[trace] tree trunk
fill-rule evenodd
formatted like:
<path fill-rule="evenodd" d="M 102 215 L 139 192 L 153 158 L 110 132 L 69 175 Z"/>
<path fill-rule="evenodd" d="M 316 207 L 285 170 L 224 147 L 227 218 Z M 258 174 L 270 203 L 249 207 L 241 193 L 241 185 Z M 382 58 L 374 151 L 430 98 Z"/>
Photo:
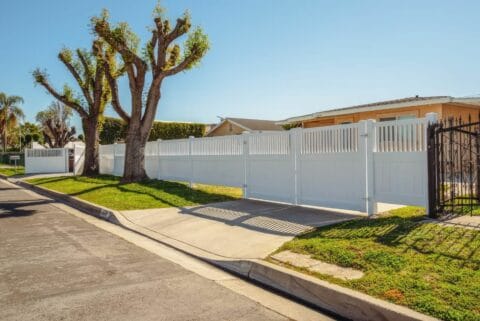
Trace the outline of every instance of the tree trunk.
<path fill-rule="evenodd" d="M 148 135 L 142 134 L 140 128 L 140 121 L 138 120 L 131 119 L 127 132 L 126 143 L 124 170 L 124 174 L 121 182 L 124 183 L 141 181 L 148 178 L 145 171 L 145 159 L 144 155 L 146 143 L 148 139 Z"/>
<path fill-rule="evenodd" d="M 4 126 L 3 137 L 3 152 L 6 152 L 7 148 L 7 127 L 6 129 L 7 124 L 6 122 Z"/>
<path fill-rule="evenodd" d="M 83 173 L 82 175 L 87 176 L 93 176 L 98 175 L 99 171 L 99 132 L 98 128 L 99 126 L 98 119 L 95 115 L 86 119 L 82 120 L 82 122 L 85 138 L 85 153 Z"/>

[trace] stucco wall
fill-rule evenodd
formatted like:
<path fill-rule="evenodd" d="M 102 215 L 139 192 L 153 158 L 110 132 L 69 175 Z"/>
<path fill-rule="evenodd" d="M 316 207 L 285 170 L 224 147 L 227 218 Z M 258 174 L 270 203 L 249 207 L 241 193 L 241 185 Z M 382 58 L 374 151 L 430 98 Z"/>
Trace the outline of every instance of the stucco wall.
<path fill-rule="evenodd" d="M 430 105 L 413 106 L 400 108 L 379 110 L 355 113 L 332 117 L 326 117 L 305 121 L 303 123 L 304 128 L 325 126 L 344 123 L 345 122 L 357 122 L 361 120 L 374 119 L 378 121 L 382 118 L 392 117 L 406 115 L 411 115 L 420 118 L 425 117 L 425 114 L 432 112 L 438 113 L 440 118 L 443 117 L 443 108 L 442 104 L 434 104 Z"/>
<path fill-rule="evenodd" d="M 480 107 L 473 106 L 469 105 L 449 103 L 443 105 L 443 119 L 447 119 L 451 117 L 457 118 L 461 117 L 462 121 L 468 122 L 469 116 L 470 116 L 472 121 L 479 121 L 479 115 Z"/>

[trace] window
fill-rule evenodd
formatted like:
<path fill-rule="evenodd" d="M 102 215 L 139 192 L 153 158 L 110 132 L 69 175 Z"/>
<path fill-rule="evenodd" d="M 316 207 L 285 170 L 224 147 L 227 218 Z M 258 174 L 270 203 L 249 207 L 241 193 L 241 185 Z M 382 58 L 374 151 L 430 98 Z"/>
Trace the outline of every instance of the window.
<path fill-rule="evenodd" d="M 381 117 L 383 118 L 379 118 L 380 123 L 381 122 L 388 121 L 394 121 L 398 118 L 394 117 Z"/>
<path fill-rule="evenodd" d="M 390 116 L 384 117 L 380 117 L 379 120 L 380 122 L 389 121 L 402 120 L 411 119 L 415 119 L 416 117 L 415 115 L 407 114 L 406 115 Z"/>

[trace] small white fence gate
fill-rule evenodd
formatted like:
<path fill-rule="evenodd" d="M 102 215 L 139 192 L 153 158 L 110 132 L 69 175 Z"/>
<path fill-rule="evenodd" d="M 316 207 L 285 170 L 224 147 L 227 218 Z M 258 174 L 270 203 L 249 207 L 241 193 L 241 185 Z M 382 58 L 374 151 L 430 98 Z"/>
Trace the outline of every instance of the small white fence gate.
<path fill-rule="evenodd" d="M 76 175 L 80 175 L 83 171 L 85 147 L 82 145 L 74 145 L 73 149 L 63 148 L 39 149 L 25 149 L 25 174 L 46 173 L 65 173 L 72 172 Z M 70 164 L 70 157 L 73 157 L 73 164 Z"/>
<path fill-rule="evenodd" d="M 153 178 L 240 187 L 244 187 L 244 197 L 305 205 L 330 207 L 376 213 L 376 202 L 425 206 L 428 202 L 427 183 L 426 131 L 428 122 L 436 120 L 436 114 L 432 113 L 427 118 L 384 122 L 364 121 L 357 123 L 304 129 L 298 128 L 288 131 L 205 138 L 195 138 L 148 142 L 145 151 L 145 164 L 147 175 Z M 125 144 L 114 144 L 100 146 L 100 173 L 119 176 L 123 174 Z"/>
<path fill-rule="evenodd" d="M 50 149 L 25 149 L 25 173 L 29 174 L 34 173 L 63 173 L 69 171 L 69 160 L 68 149 L 62 148 L 54 148 Z"/>

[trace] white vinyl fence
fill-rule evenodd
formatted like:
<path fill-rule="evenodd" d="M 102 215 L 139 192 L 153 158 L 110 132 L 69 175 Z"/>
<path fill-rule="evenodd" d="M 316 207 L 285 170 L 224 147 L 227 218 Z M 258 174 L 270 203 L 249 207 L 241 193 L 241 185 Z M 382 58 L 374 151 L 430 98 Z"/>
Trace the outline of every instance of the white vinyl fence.
<path fill-rule="evenodd" d="M 284 202 L 294 204 L 340 208 L 376 213 L 376 202 L 427 206 L 427 181 L 426 130 L 429 121 L 435 121 L 437 115 L 432 113 L 427 118 L 386 122 L 362 121 L 358 123 L 305 129 L 298 128 L 286 131 L 215 137 L 148 142 L 145 151 L 145 165 L 148 176 L 152 178 L 241 187 L 246 198 L 250 198 Z M 119 176 L 123 174 L 125 144 L 101 145 L 100 152 L 100 173 Z"/>
<path fill-rule="evenodd" d="M 25 149 L 25 173 L 29 174 L 34 173 L 57 173 L 68 172 L 69 168 L 68 159 L 68 149 L 62 148 L 54 148 L 52 149 Z"/>

